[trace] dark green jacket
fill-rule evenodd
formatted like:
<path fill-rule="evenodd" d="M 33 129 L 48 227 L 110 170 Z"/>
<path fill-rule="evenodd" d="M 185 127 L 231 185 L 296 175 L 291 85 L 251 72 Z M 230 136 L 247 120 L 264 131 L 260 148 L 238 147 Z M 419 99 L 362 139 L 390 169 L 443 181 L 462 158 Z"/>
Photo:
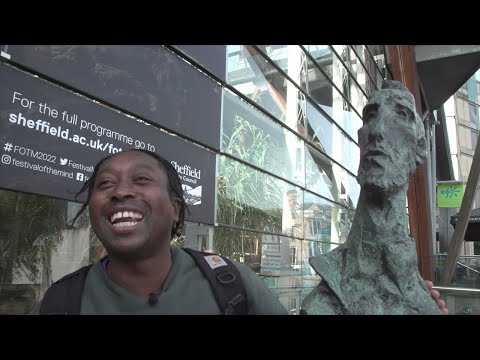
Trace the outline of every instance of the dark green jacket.
<path fill-rule="evenodd" d="M 86 281 L 82 299 L 81 314 L 133 314 L 148 315 L 152 314 L 165 315 L 169 314 L 200 315 L 220 315 L 220 311 L 208 282 L 194 262 L 191 256 L 177 247 L 172 246 L 172 266 L 156 304 L 150 305 L 147 297 L 136 296 L 111 281 L 107 276 L 100 262 L 94 264 L 88 274 Z M 287 315 L 287 311 L 273 293 L 255 273 L 244 265 L 234 262 L 240 273 L 246 289 L 247 295 L 249 314 L 282 315 Z"/>

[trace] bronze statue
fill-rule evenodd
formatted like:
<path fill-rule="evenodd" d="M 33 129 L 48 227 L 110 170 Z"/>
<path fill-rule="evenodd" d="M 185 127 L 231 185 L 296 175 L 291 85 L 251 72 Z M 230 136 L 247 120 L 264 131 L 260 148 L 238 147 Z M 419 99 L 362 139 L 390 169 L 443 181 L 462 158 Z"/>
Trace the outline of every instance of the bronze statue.
<path fill-rule="evenodd" d="M 373 93 L 363 111 L 364 124 L 358 131 L 360 154 L 360 164 L 357 178 L 361 188 L 360 196 L 350 232 L 347 241 L 327 254 L 311 257 L 310 264 L 323 280 L 303 301 L 301 314 L 441 314 L 439 308 L 433 299 L 418 271 L 415 241 L 407 233 L 406 199 L 409 176 L 426 157 L 426 145 L 424 125 L 415 110 L 414 97 L 403 84 L 397 81 L 385 81 L 381 89 Z"/>

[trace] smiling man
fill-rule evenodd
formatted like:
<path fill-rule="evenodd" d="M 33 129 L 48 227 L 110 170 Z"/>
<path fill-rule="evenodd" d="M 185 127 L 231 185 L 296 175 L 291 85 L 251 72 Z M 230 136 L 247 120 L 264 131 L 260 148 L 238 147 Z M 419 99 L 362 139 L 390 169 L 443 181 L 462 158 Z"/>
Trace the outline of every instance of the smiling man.
<path fill-rule="evenodd" d="M 51 286 L 48 290 L 38 312 L 44 314 L 68 313 L 97 314 L 223 314 L 217 296 L 206 276 L 215 275 L 227 288 L 233 279 L 216 272 L 205 275 L 194 260 L 194 256 L 181 249 L 171 245 L 171 241 L 183 224 L 186 206 L 178 173 L 170 163 L 155 153 L 143 150 L 129 150 L 105 158 L 96 165 L 93 175 L 85 184 L 80 193 L 88 189 L 87 201 L 77 216 L 88 206 L 92 228 L 109 255 L 90 267 L 68 275 Z M 231 307 L 244 303 L 245 314 L 288 314 L 272 292 L 256 274 L 244 265 L 232 262 L 243 285 L 244 296 L 232 298 Z M 228 259 L 212 255 L 205 255 L 206 262 L 215 270 L 227 265 Z M 78 299 L 73 295 L 72 286 L 82 289 Z M 80 274 L 85 274 L 84 280 L 80 281 Z"/>
<path fill-rule="evenodd" d="M 32 313 L 52 314 L 229 314 L 221 305 L 209 279 L 212 274 L 199 266 L 195 256 L 182 249 L 171 245 L 171 241 L 183 224 L 186 206 L 179 176 L 172 164 L 157 154 L 143 150 L 130 150 L 107 156 L 97 164 L 92 175 L 79 192 L 87 191 L 87 200 L 78 213 L 77 217 L 88 207 L 93 230 L 109 254 L 91 267 L 85 267 L 55 282 L 47 291 L 38 310 Z M 384 228 L 384 235 L 380 239 L 372 232 L 379 220 L 379 235 L 384 225 L 392 225 L 392 221 L 383 221 L 375 216 L 359 215 L 362 210 L 383 213 L 386 208 L 378 208 L 377 202 L 395 202 L 394 210 L 401 222 L 405 220 L 405 184 L 387 170 L 388 162 L 397 162 L 403 159 L 405 164 L 409 164 L 409 158 L 397 154 L 398 148 L 403 143 L 382 145 L 388 130 L 377 123 L 384 116 L 380 107 L 384 99 L 380 96 L 378 107 L 372 107 L 367 116 L 368 120 L 361 132 L 362 163 L 359 178 L 364 183 L 353 228 L 348 245 L 340 252 L 331 251 L 332 257 L 322 261 L 312 260 L 312 265 L 328 282 L 329 287 L 320 288 L 320 300 L 316 291 L 308 298 L 325 305 L 314 307 L 311 313 L 327 314 L 336 313 L 360 313 L 348 306 L 366 302 L 362 313 L 379 313 L 387 311 L 376 299 L 375 294 L 384 295 L 382 286 L 396 297 L 403 291 L 409 291 L 404 282 L 396 283 L 396 278 L 390 278 L 381 266 L 380 248 L 375 242 L 398 242 L 405 235 L 403 223 Z M 244 306 L 246 314 L 273 314 L 286 315 L 287 311 L 261 279 L 247 266 L 231 261 L 244 287 L 243 303 L 237 296 L 230 298 L 234 307 Z M 398 277 L 405 276 L 414 281 L 422 281 L 419 276 L 409 274 L 417 263 L 410 251 L 415 251 L 413 240 L 409 239 L 413 245 L 399 245 L 393 248 L 385 247 L 390 271 Z M 401 125 L 393 120 L 387 124 L 392 128 L 397 127 L 397 140 L 415 140 L 420 136 L 409 123 Z M 226 259 L 215 255 L 206 255 L 210 269 L 227 269 Z M 214 277 L 228 288 L 233 280 L 216 272 Z M 407 252 L 408 272 L 403 272 L 402 256 L 397 256 L 404 248 Z M 345 305 L 345 312 L 331 310 Z M 357 228 L 365 228 L 363 239 Z M 345 260 L 350 271 L 344 271 Z M 438 297 L 438 293 L 431 292 L 431 297 Z M 376 261 L 376 265 L 366 264 Z"/>
<path fill-rule="evenodd" d="M 381 89 L 373 93 L 363 111 L 364 124 L 358 131 L 360 154 L 358 181 L 361 186 L 361 192 L 347 241 L 329 253 L 310 258 L 310 263 L 323 280 L 303 301 L 301 313 L 306 314 L 435 314 L 448 313 L 443 301 L 438 299 L 439 293 L 431 289 L 432 283 L 423 281 L 418 271 L 415 241 L 407 233 L 406 199 L 409 176 L 426 157 L 425 131 L 420 117 L 416 114 L 413 96 L 402 83 L 395 81 L 385 81 Z"/>

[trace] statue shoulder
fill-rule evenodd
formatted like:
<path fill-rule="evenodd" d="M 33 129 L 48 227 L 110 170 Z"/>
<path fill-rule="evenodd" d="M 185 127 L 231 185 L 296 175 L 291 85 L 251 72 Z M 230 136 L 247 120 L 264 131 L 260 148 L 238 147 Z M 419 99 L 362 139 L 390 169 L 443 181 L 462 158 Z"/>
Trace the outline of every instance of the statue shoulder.
<path fill-rule="evenodd" d="M 321 281 L 319 285 L 312 290 L 305 298 L 302 303 L 301 308 L 301 314 L 312 315 L 336 315 L 345 314 L 344 309 L 337 297 L 331 290 L 328 286 L 325 281 Z"/>

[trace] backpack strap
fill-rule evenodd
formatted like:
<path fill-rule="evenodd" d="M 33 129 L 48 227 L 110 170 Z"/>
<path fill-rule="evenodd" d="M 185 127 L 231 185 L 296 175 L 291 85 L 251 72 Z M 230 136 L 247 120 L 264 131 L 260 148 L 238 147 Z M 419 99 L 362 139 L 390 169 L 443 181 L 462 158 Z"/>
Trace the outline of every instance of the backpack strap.
<path fill-rule="evenodd" d="M 93 264 L 89 264 L 72 273 L 67 275 L 53 283 L 47 290 L 42 300 L 39 312 L 40 315 L 79 315 L 80 313 L 82 295 L 85 282 L 88 272 Z"/>
<path fill-rule="evenodd" d="M 247 298 L 244 284 L 239 271 L 233 263 L 228 258 L 215 254 L 197 251 L 189 248 L 181 248 L 191 256 L 204 275 L 208 279 L 218 304 L 223 314 L 228 315 L 244 315 L 248 313 Z"/>

